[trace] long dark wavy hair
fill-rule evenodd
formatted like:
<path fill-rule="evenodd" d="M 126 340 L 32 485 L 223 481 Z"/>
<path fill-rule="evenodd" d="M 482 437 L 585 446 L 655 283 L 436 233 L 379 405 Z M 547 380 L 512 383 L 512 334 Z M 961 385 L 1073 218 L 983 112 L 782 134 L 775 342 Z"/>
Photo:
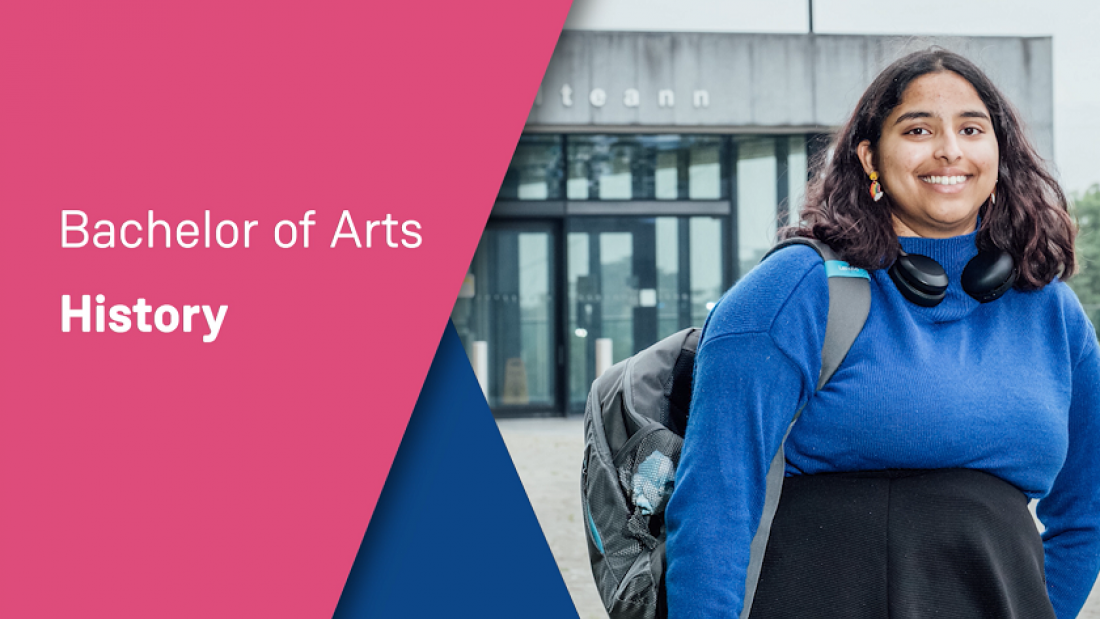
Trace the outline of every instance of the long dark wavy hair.
<path fill-rule="evenodd" d="M 876 204 L 869 193 L 870 184 L 856 152 L 860 142 L 868 139 L 874 152 L 881 138 L 883 122 L 900 103 L 908 85 L 923 75 L 951 70 L 972 84 L 989 112 L 1000 153 L 995 205 L 988 200 L 979 210 L 980 224 L 975 241 L 981 250 L 1003 249 L 1011 254 L 1020 270 L 1016 285 L 1021 290 L 1039 289 L 1057 277 L 1067 278 L 1077 270 L 1074 249 L 1076 227 L 1068 212 L 1067 198 L 1025 136 L 1017 111 L 981 70 L 966 58 L 941 48 L 932 48 L 905 56 L 888 66 L 864 92 L 853 114 L 834 139 L 831 159 L 823 151 L 813 165 L 800 225 L 781 229 L 779 237 L 806 236 L 824 241 L 853 266 L 868 269 L 886 268 L 898 258 L 900 248 L 890 214 L 895 207 L 888 195 Z"/>

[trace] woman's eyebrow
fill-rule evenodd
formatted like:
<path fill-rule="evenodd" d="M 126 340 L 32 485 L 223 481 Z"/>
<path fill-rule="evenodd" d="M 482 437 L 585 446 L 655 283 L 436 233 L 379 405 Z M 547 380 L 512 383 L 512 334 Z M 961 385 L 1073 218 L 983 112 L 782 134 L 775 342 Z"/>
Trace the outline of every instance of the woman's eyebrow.
<path fill-rule="evenodd" d="M 965 111 L 959 114 L 959 117 L 968 118 L 980 118 L 991 122 L 991 120 L 988 114 L 982 111 L 974 110 L 970 111 Z"/>
<path fill-rule="evenodd" d="M 909 120 L 921 118 L 931 118 L 935 116 L 932 113 L 924 111 L 907 112 L 899 116 L 895 121 L 895 125 L 903 122 Z M 958 117 L 965 118 L 980 118 L 989 121 L 991 120 L 988 114 L 979 110 L 968 110 L 958 114 Z"/>
<path fill-rule="evenodd" d="M 931 118 L 934 116 L 930 112 L 922 111 L 913 111 L 911 112 L 907 112 L 899 116 L 895 121 L 895 125 L 911 119 L 926 118 Z"/>

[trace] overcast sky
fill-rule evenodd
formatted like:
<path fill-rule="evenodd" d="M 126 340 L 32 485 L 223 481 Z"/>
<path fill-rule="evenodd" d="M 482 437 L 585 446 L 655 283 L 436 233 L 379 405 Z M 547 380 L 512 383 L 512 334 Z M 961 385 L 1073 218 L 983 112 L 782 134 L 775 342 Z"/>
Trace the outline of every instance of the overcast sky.
<path fill-rule="evenodd" d="M 813 0 L 814 32 L 832 34 L 872 34 L 1053 36 L 1054 68 L 1054 138 L 1055 166 L 1066 190 L 1079 193 L 1100 180 L 1100 2 L 1089 0 L 924 0 L 918 3 L 883 0 Z M 575 0 L 566 29 L 658 31 L 807 32 L 809 24 L 808 0 Z"/>

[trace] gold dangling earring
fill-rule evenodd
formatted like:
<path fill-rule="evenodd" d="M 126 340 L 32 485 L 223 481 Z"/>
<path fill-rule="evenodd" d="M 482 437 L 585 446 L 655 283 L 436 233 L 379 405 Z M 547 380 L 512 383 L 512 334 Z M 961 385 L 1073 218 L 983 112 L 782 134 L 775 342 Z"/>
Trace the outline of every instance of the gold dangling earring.
<path fill-rule="evenodd" d="M 874 201 L 876 202 L 880 201 L 884 194 L 878 181 L 878 176 L 877 172 L 873 171 L 869 174 L 869 177 L 872 182 L 870 188 L 870 193 Z"/>

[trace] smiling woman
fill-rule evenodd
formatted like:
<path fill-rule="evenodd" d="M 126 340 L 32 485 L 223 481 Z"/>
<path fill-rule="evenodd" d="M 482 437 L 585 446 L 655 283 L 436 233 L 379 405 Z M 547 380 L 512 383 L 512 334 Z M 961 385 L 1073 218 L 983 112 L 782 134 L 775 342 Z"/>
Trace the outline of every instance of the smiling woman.
<path fill-rule="evenodd" d="M 898 237 L 944 238 L 976 230 L 976 245 L 984 251 L 1001 250 L 1011 255 L 1018 271 L 1017 289 L 1037 290 L 1058 277 L 1066 278 L 1077 270 L 1073 246 L 1076 230 L 1069 216 L 1066 197 L 1030 144 L 1016 110 L 980 69 L 962 56 L 940 49 L 929 49 L 898 60 L 880 74 L 862 96 L 853 115 L 836 136 L 833 155 L 809 184 L 800 226 L 786 229 L 780 235 L 813 237 L 825 241 L 855 266 L 876 269 L 891 265 L 903 252 Z M 877 172 L 885 198 L 877 203 L 868 191 L 871 172 Z"/>
<path fill-rule="evenodd" d="M 799 224 L 780 231 L 781 235 L 821 239 L 852 266 L 868 270 L 871 307 L 865 325 L 827 385 L 817 388 L 829 309 L 826 270 L 815 251 L 799 246 L 783 249 L 754 269 L 712 309 L 698 346 L 688 427 L 672 496 L 667 507 L 667 596 L 669 617 L 915 619 L 931 616 L 1060 619 L 1076 617 L 1100 569 L 1100 352 L 1094 330 L 1062 278 L 1074 273 L 1074 232 L 1063 193 L 1028 142 L 1010 104 L 977 67 L 957 54 L 934 48 L 901 58 L 877 76 L 836 138 L 831 156 L 810 182 Z M 770 531 L 764 528 L 769 464 L 783 446 L 787 473 Z M 1037 513 L 1046 528 L 1041 538 L 1026 505 L 1039 498 Z M 753 540 L 760 535 L 767 543 L 761 560 Z"/>

